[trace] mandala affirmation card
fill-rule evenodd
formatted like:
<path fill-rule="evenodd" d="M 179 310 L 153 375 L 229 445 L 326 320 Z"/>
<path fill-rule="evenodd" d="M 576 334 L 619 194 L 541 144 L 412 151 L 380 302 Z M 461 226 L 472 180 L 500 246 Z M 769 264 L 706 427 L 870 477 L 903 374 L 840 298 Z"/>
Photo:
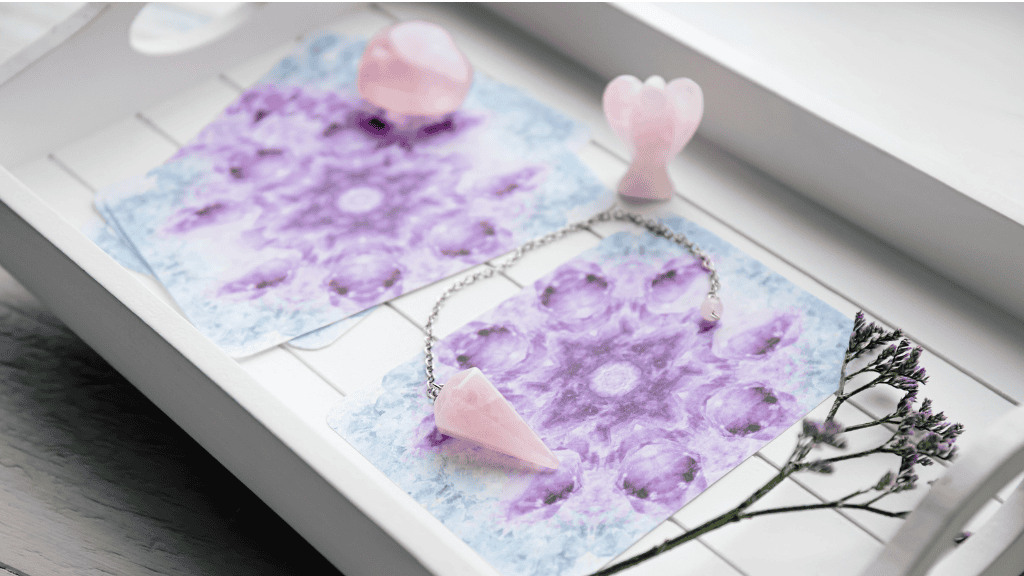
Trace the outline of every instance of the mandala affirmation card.
<path fill-rule="evenodd" d="M 426 388 L 422 355 L 393 370 L 379 383 L 349 397 L 329 415 L 329 424 L 375 465 L 505 575 L 579 575 L 599 568 L 798 420 L 834 392 L 853 321 L 701 227 L 674 217 L 665 223 L 688 236 L 711 255 L 720 273 L 725 314 L 717 324 L 706 324 L 698 309 L 708 289 L 708 276 L 699 263 L 672 242 L 651 235 L 622 232 L 566 264 L 437 344 L 437 378 L 442 382 L 458 371 L 479 367 L 560 460 L 557 472 L 536 472 L 498 464 L 502 459 L 437 431 Z"/>
<path fill-rule="evenodd" d="M 446 117 L 395 123 L 361 99 L 353 86 L 357 65 L 365 43 L 328 34 L 313 38 L 242 96 L 168 161 L 143 177 L 100 192 L 101 210 L 201 331 L 234 356 L 251 354 L 314 330 L 502 254 L 527 240 L 608 206 L 613 197 L 570 150 L 569 144 L 579 140 L 580 126 L 553 109 L 478 73 L 463 108 Z"/>

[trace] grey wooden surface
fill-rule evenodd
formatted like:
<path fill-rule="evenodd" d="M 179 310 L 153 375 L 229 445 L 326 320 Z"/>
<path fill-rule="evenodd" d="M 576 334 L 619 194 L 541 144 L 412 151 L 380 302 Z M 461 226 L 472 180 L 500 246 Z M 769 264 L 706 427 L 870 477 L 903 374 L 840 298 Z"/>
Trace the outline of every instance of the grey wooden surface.
<path fill-rule="evenodd" d="M 266 506 L 18 284 L 10 275 L 0 268 L 0 575 L 124 574 L 129 575 L 172 574 L 339 574 L 335 569 Z"/>

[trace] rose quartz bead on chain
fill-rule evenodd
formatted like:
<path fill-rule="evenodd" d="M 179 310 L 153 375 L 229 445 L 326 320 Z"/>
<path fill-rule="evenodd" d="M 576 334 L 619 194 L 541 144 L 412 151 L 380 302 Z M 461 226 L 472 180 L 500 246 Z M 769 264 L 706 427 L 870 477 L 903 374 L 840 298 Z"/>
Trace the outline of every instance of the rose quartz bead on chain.
<path fill-rule="evenodd" d="M 450 34 L 438 25 L 420 21 L 410 21 L 393 25 L 378 32 L 368 43 L 359 64 L 357 86 L 360 95 L 370 103 L 387 111 L 391 120 L 401 125 L 411 117 L 434 117 L 446 115 L 456 110 L 466 98 L 472 83 L 473 71 L 469 61 L 458 48 Z"/>
<path fill-rule="evenodd" d="M 636 200 L 665 200 L 670 198 L 674 190 L 667 171 L 667 163 L 682 149 L 695 133 L 703 115 L 703 97 L 701 89 L 692 79 L 680 78 L 667 83 L 660 76 L 652 76 L 644 83 L 634 76 L 622 75 L 609 82 L 603 96 L 603 106 L 606 117 L 613 130 L 624 143 L 632 156 L 631 166 L 619 185 L 619 193 L 626 198 Z"/>
<path fill-rule="evenodd" d="M 721 317 L 724 311 L 722 302 L 717 296 L 709 295 L 702 303 L 700 307 L 702 318 L 709 322 L 717 322 Z"/>

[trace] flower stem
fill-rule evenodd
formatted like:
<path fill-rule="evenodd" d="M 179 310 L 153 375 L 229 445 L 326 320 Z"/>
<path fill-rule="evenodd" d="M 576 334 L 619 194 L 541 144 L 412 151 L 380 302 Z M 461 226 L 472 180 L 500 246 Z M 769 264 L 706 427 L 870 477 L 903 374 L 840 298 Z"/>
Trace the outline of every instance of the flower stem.
<path fill-rule="evenodd" d="M 891 419 L 894 415 L 890 414 L 878 420 L 856 425 L 854 425 L 844 428 L 844 432 L 851 432 L 872 427 L 894 423 L 895 422 Z"/>
<path fill-rule="evenodd" d="M 731 510 L 677 537 L 665 541 L 661 544 L 639 555 L 605 568 L 592 574 L 592 576 L 605 576 L 616 573 L 638 564 L 646 560 L 699 537 L 706 533 L 725 525 L 742 520 L 741 513 L 766 495 L 794 471 L 786 467 L 743 502 Z"/>
<path fill-rule="evenodd" d="M 868 511 L 885 516 L 895 518 L 905 518 L 909 513 L 909 511 L 895 512 L 886 511 L 866 504 L 848 504 L 841 501 L 833 501 L 833 502 L 805 505 L 775 508 L 756 511 L 739 515 L 738 520 L 746 519 L 768 514 L 821 509 L 856 509 Z"/>
<path fill-rule="evenodd" d="M 875 507 L 876 503 L 891 494 L 915 488 L 914 463 L 929 464 L 933 459 L 950 460 L 954 455 L 952 444 L 964 429 L 958 424 L 949 424 L 942 413 L 932 415 L 929 400 L 924 400 L 919 411 L 912 411 L 917 385 L 925 384 L 924 370 L 918 366 L 919 349 L 903 338 L 902 330 L 888 331 L 872 323 L 865 323 L 862 312 L 855 317 L 854 328 L 842 365 L 839 382 L 832 405 L 823 424 L 807 421 L 789 458 L 776 475 L 736 507 L 703 524 L 638 555 L 603 569 L 592 576 L 604 576 L 617 573 L 728 524 L 764 515 L 801 511 L 829 509 L 848 509 L 861 510 L 892 518 L 905 518 L 910 511 L 892 512 Z M 898 476 L 888 473 L 871 487 L 855 491 L 837 500 L 814 504 L 779 507 L 747 512 L 749 508 L 794 473 L 806 470 L 822 473 L 831 473 L 833 463 L 869 456 L 878 453 L 901 455 L 902 461 Z M 834 421 L 842 404 L 857 394 L 879 385 L 891 386 L 906 393 L 895 411 L 876 420 L 844 428 Z M 846 448 L 846 441 L 838 435 L 878 426 L 893 425 L 898 428 L 889 439 L 872 449 L 806 462 L 811 451 L 826 444 L 842 449 Z M 895 345 L 883 351 L 864 367 L 849 373 L 850 363 L 885 344 L 897 341 Z M 869 372 L 877 374 L 872 380 L 847 393 L 846 388 L 853 378 Z M 928 433 L 931 443 L 916 443 L 907 439 L 914 435 Z M 880 493 L 857 503 L 851 503 L 852 499 L 876 491 Z"/>

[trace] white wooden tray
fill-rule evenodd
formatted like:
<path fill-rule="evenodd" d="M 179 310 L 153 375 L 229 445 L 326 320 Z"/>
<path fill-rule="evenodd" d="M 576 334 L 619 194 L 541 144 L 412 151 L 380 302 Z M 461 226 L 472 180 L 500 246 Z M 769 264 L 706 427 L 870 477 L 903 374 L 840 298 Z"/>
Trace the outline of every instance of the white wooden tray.
<path fill-rule="evenodd" d="M 131 93 L 139 79 L 110 73 L 81 74 L 75 84 L 54 88 L 54 77 L 31 72 L 37 66 L 95 68 L 81 47 L 112 43 L 127 47 L 126 28 L 138 6 L 118 5 L 103 8 L 93 23 L 62 39 L 61 45 L 0 87 L 0 114 L 4 119 L 0 179 L 0 263 L 346 574 L 497 574 L 484 561 L 326 426 L 325 415 L 332 405 L 419 351 L 423 335 L 419 327 L 446 281 L 417 290 L 382 306 L 334 344 L 317 352 L 281 347 L 236 362 L 205 339 L 180 315 L 159 284 L 119 266 L 77 230 L 92 213 L 91 196 L 96 190 L 160 164 L 292 47 L 288 39 L 324 20 L 322 12 L 262 21 L 264 28 L 239 28 L 218 60 L 203 50 L 167 60 L 168 65 L 192 69 L 157 89 Z M 973 433 L 1024 398 L 1024 331 L 1016 320 L 862 232 L 699 136 L 670 169 L 683 194 L 672 200 L 671 208 L 729 241 L 846 314 L 862 309 L 887 324 L 901 326 L 928 351 L 923 362 L 932 377 L 926 394 L 969 429 L 962 442 L 969 449 Z M 329 29 L 366 36 L 397 19 L 428 19 L 448 27 L 475 67 L 591 125 L 594 135 L 580 157 L 611 187 L 626 170 L 625 152 L 605 125 L 599 102 L 604 81 L 481 9 L 469 5 L 346 5 Z M 773 516 L 726 527 L 634 570 L 631 574 L 858 574 L 899 526 L 899 521 L 869 515 L 823 511 Z M 795 428 L 727 475 L 637 545 L 650 546 L 742 500 L 783 462 L 795 438 Z M 535 253 L 507 275 L 460 292 L 438 328 L 445 335 L 600 239 L 581 235 Z M 81 122 L 66 114 L 64 132 L 9 108 L 14 93 L 36 95 L 38 107 L 76 105 L 74 90 L 104 95 L 95 117 Z M 788 480 L 763 502 L 767 506 L 824 501 L 846 487 L 822 477 Z M 846 418 L 864 418 L 888 407 L 886 395 L 864 396 Z M 840 473 L 876 478 L 893 463 L 879 460 L 852 463 Z M 281 45 L 268 47 L 245 30 L 279 34 Z M 924 492 L 905 493 L 901 504 L 911 508 Z M 26 146 L 12 145 L 8 134 L 21 134 Z M 932 479 L 943 472 L 938 466 L 923 471 Z M 608 225 L 595 231 L 603 236 L 616 229 Z M 1000 506 L 994 499 L 984 515 Z"/>

